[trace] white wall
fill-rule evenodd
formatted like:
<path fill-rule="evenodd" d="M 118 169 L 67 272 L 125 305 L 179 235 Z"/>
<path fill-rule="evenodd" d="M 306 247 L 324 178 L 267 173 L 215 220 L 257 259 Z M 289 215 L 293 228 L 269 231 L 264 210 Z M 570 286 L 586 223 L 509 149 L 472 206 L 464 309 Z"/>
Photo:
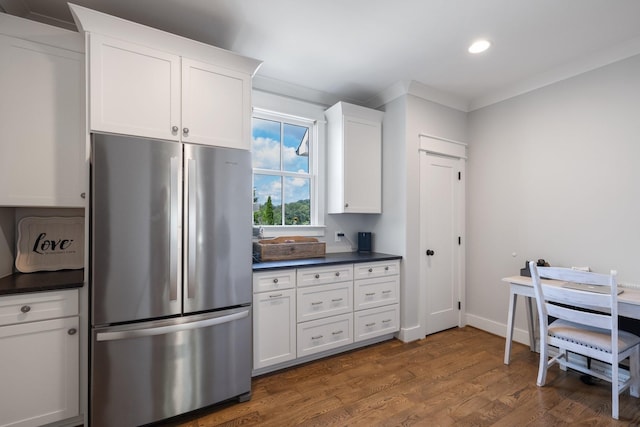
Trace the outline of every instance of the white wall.
<path fill-rule="evenodd" d="M 640 56 L 636 56 L 473 112 L 469 114 L 469 148 L 467 202 L 467 310 L 468 323 L 504 336 L 508 303 L 508 287 L 500 278 L 511 275 L 517 275 L 527 259 L 543 258 L 557 266 L 589 266 L 596 271 L 619 270 L 619 282 L 640 283 L 640 166 Z M 516 336 L 525 339 L 524 305 L 519 305 Z"/>

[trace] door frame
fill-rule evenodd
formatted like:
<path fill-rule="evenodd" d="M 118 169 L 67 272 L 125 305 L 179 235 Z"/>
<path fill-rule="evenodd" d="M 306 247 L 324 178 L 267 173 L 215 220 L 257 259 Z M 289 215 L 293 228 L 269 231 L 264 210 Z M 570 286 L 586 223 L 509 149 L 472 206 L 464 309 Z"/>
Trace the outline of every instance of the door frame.
<path fill-rule="evenodd" d="M 419 157 L 423 154 L 447 157 L 459 160 L 461 176 L 460 181 L 459 202 L 458 231 L 461 238 L 461 243 L 458 247 L 458 292 L 461 308 L 458 313 L 458 327 L 466 326 L 466 248 L 466 176 L 467 144 L 462 142 L 427 134 L 420 133 L 418 151 Z M 420 254 L 419 269 L 420 291 L 420 316 L 422 336 L 426 336 L 428 311 L 426 298 L 427 294 L 426 283 L 426 258 Z M 418 227 L 420 246 L 420 250 L 425 246 L 422 220 L 418 220 Z M 421 218 L 422 210 L 422 199 L 419 204 L 419 218 Z M 422 173 L 422 165 L 420 160 L 420 176 Z M 420 198 L 422 198 L 422 187 L 420 187 Z"/>

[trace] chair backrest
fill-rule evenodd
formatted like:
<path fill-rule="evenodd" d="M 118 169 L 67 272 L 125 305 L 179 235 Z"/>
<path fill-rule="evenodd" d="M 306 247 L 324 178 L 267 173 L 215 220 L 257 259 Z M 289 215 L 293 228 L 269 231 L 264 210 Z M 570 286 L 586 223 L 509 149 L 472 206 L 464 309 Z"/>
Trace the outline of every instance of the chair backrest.
<path fill-rule="evenodd" d="M 547 334 L 547 315 L 581 324 L 608 330 L 617 338 L 618 332 L 618 313 L 616 271 L 611 271 L 610 275 L 558 267 L 537 267 L 533 260 L 529 265 L 535 293 L 537 306 L 540 317 L 541 333 Z M 603 293 L 586 290 L 576 290 L 562 286 L 543 286 L 541 277 L 571 283 L 590 285 L 601 288 Z M 613 340 L 612 347 L 613 353 L 617 352 L 617 339 Z"/>

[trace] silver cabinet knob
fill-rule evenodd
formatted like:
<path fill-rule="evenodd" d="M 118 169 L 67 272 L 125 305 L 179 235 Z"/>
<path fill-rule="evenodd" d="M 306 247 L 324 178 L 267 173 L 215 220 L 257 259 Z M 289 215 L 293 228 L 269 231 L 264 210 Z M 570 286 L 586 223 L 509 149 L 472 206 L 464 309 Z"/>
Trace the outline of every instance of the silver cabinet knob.
<path fill-rule="evenodd" d="M 340 275 L 340 272 L 336 272 L 335 275 L 337 277 L 341 276 Z"/>
<path fill-rule="evenodd" d="M 345 203 L 345 208 L 348 208 L 349 206 L 349 204 L 347 203 Z"/>
<path fill-rule="evenodd" d="M 70 328 L 67 333 L 69 334 L 67 335 L 75 335 L 77 333 L 77 329 L 75 328 Z"/>
<path fill-rule="evenodd" d="M 385 266 L 385 271 L 388 271 L 389 270 L 389 266 Z"/>
<path fill-rule="evenodd" d="M 183 127 L 183 133 L 185 136 L 189 134 L 189 128 L 185 127 L 184 129 Z"/>
<path fill-rule="evenodd" d="M 28 313 L 31 309 L 31 307 L 27 305 L 23 306 L 22 306 L 20 310 L 21 310 L 22 313 Z"/>
<path fill-rule="evenodd" d="M 278 282 L 278 278 L 274 278 L 273 281 L 273 283 L 277 284 Z"/>
<path fill-rule="evenodd" d="M 321 276 L 319 274 L 315 274 L 315 278 L 317 279 Z"/>
<path fill-rule="evenodd" d="M 370 273 L 374 270 L 371 268 L 369 268 L 368 271 Z"/>
<path fill-rule="evenodd" d="M 172 133 L 177 133 L 179 129 L 178 126 L 172 126 L 171 131 L 172 129 Z"/>
<path fill-rule="evenodd" d="M 82 192 L 80 196 L 83 200 L 84 199 L 86 198 L 86 193 L 84 192 L 83 193 Z"/>

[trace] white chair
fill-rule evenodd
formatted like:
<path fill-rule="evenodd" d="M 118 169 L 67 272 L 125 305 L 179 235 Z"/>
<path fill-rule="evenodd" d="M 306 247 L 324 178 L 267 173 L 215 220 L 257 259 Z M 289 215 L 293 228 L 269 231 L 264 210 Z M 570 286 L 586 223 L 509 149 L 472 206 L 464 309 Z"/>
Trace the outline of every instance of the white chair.
<path fill-rule="evenodd" d="M 618 293 L 615 270 L 609 275 L 556 267 L 537 267 L 535 262 L 530 262 L 529 265 L 535 293 L 540 325 L 540 361 L 537 382 L 538 387 L 545 385 L 547 369 L 555 363 L 559 364 L 562 370 L 569 368 L 609 382 L 612 388 L 612 417 L 618 420 L 619 410 L 619 394 L 629 388 L 632 396 L 638 397 L 640 385 L 640 337 L 628 332 L 618 330 Z M 569 289 L 565 286 L 546 286 L 541 283 L 541 276 L 545 278 L 590 285 L 602 292 Z M 595 369 L 585 362 L 587 357 L 607 363 L 599 369 Z M 629 357 L 629 375 L 620 372 L 619 363 Z M 558 347 L 558 356 L 550 357 L 549 346 Z M 558 318 L 549 324 L 548 315 Z"/>

